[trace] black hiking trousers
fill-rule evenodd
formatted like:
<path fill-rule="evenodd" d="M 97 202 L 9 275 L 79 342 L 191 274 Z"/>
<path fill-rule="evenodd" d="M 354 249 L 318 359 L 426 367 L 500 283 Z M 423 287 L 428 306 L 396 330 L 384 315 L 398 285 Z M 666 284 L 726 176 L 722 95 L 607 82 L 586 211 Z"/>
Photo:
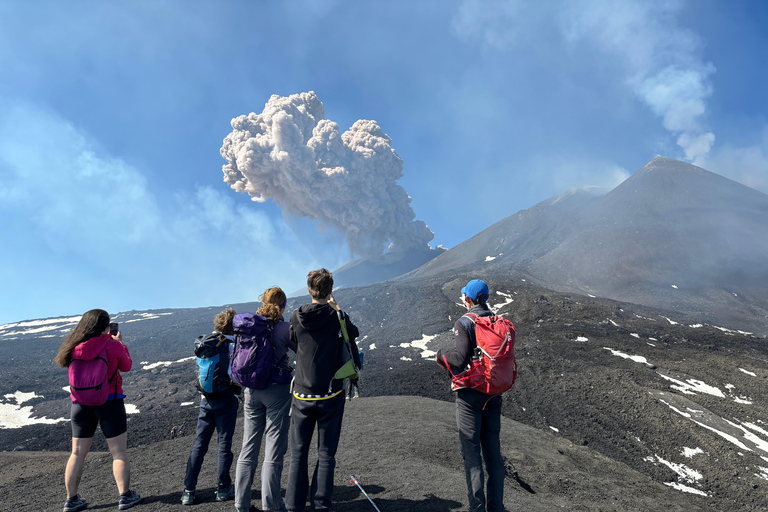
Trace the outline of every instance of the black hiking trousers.
<path fill-rule="evenodd" d="M 503 502 L 503 489 L 505 474 L 505 469 L 500 446 L 500 421 L 502 400 L 500 395 L 493 396 L 471 389 L 461 389 L 456 394 L 456 416 L 468 490 L 469 512 L 505 512 Z M 485 491 L 483 460 L 488 474 L 487 491 L 487 501 Z"/>
<path fill-rule="evenodd" d="M 311 504 L 311 511 L 326 511 L 331 510 L 334 472 L 336 464 L 335 457 L 340 437 L 345 401 L 345 395 L 343 391 L 334 397 L 323 400 L 307 401 L 293 398 L 291 414 L 290 438 L 291 457 L 285 503 L 289 512 L 300 512 L 305 510 L 308 498 Z M 317 429 L 317 442 L 318 458 L 310 485 L 308 473 L 308 457 L 314 430 Z"/>

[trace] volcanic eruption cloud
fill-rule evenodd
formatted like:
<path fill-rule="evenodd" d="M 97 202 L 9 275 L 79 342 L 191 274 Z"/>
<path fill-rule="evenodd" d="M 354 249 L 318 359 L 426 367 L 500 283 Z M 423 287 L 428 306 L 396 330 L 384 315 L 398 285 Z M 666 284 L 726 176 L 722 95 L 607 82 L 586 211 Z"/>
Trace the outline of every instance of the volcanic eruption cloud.
<path fill-rule="evenodd" d="M 403 176 L 403 161 L 391 146 L 391 140 L 373 120 L 358 120 L 342 135 L 338 123 L 325 119 L 324 105 L 312 91 L 285 97 L 272 95 L 261 114 L 241 115 L 231 121 L 233 130 L 224 140 L 220 153 L 228 163 L 223 166 L 224 179 L 235 191 L 248 193 L 253 201 L 262 202 L 271 199 L 285 211 L 335 227 L 345 233 L 352 253 L 364 256 L 374 256 L 382 253 L 387 241 L 392 252 L 418 248 L 428 249 L 434 234 L 423 221 L 415 220 L 410 197 L 396 181 Z"/>

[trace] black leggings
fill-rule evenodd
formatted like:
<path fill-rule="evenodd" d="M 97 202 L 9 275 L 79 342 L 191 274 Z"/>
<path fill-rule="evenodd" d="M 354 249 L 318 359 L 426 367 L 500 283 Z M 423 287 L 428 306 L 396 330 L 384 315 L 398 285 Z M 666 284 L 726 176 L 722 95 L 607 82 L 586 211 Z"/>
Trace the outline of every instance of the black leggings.
<path fill-rule="evenodd" d="M 72 438 L 93 438 L 97 427 L 100 423 L 104 436 L 108 439 L 119 436 L 127 431 L 127 426 L 126 413 L 123 399 L 108 400 L 106 403 L 100 406 L 88 406 L 73 403 L 71 407 L 71 416 Z"/>

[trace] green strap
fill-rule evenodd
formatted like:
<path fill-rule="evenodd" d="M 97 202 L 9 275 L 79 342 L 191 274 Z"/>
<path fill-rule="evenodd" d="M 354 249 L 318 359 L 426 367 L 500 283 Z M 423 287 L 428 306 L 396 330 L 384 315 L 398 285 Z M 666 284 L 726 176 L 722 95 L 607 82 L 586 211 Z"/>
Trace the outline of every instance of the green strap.
<path fill-rule="evenodd" d="M 349 343 L 350 341 L 346 327 L 346 324 L 344 319 L 343 318 L 341 310 L 337 310 L 337 313 L 340 323 L 342 334 L 346 343 Z"/>

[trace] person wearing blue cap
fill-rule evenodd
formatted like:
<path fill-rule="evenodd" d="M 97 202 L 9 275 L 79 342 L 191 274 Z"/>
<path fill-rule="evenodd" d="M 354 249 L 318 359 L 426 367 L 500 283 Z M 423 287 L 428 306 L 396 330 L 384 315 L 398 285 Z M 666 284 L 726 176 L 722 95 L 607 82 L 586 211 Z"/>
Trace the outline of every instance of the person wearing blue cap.
<path fill-rule="evenodd" d="M 501 395 L 489 395 L 475 389 L 466 388 L 456 391 L 456 416 L 462 454 L 465 468 L 470 512 L 504 512 L 503 487 L 505 475 L 505 468 L 501 453 L 500 440 L 500 423 L 502 400 Z M 487 304 L 489 293 L 488 285 L 483 280 L 471 280 L 461 291 L 461 300 L 469 312 L 457 320 L 454 325 L 455 347 L 447 350 L 441 348 L 436 355 L 436 362 L 446 370 L 449 364 L 452 374 L 458 374 L 466 369 L 475 354 L 477 346 L 473 316 L 484 317 L 493 315 Z M 483 464 L 483 458 L 488 473 L 487 496 L 486 500 Z"/>

